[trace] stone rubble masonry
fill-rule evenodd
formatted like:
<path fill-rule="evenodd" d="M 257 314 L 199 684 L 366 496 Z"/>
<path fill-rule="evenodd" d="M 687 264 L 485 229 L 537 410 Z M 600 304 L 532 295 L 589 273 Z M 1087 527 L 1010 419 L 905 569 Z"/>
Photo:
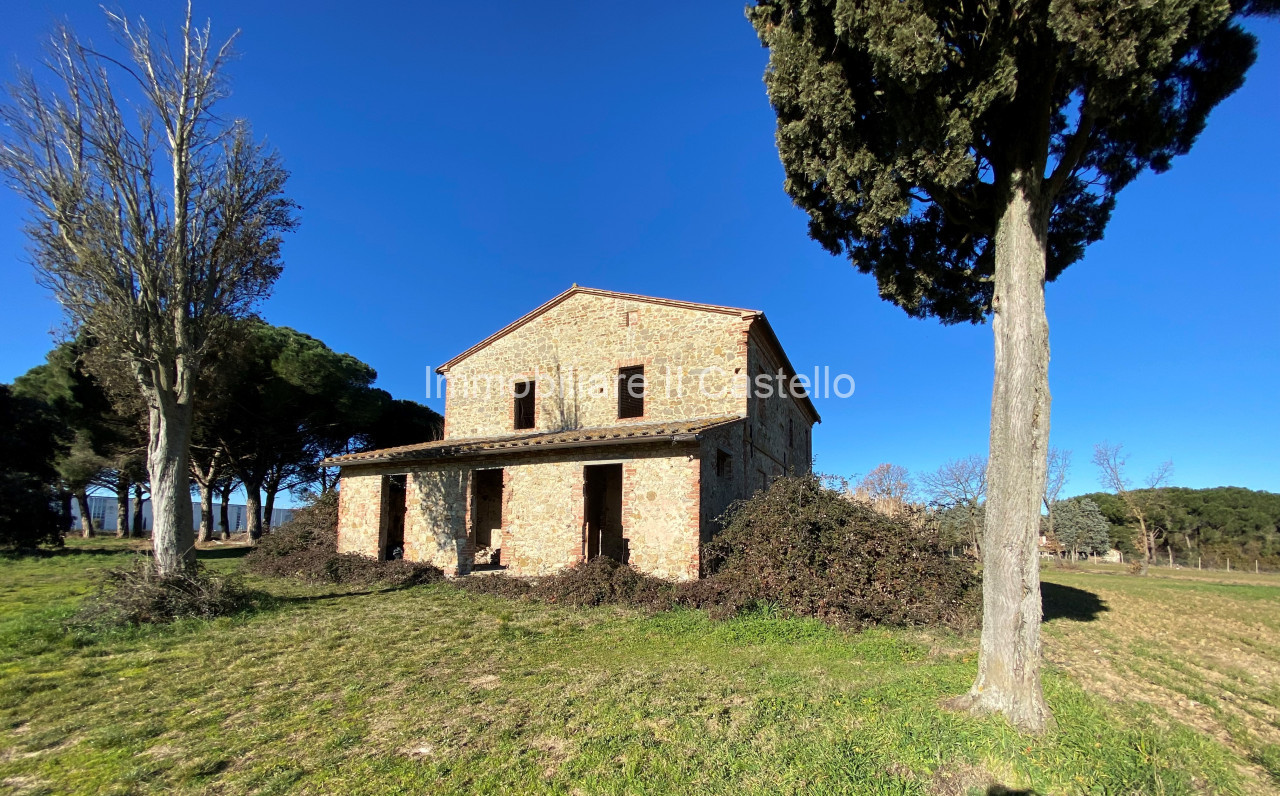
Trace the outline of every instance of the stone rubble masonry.
<path fill-rule="evenodd" d="M 471 479 L 477 469 L 503 468 L 503 526 L 500 534 L 503 565 L 515 576 L 539 576 L 555 573 L 584 559 L 584 466 L 622 462 L 623 535 L 630 541 L 630 562 L 641 571 L 675 581 L 699 577 L 700 463 L 697 444 L 676 446 L 666 443 L 653 446 L 630 446 L 624 453 L 608 449 L 550 452 L 543 455 L 488 457 L 465 463 L 446 461 L 395 468 L 363 467 L 344 470 L 341 491 L 353 493 L 353 498 L 340 497 L 339 551 L 378 557 L 382 538 L 381 513 L 364 509 L 379 502 L 370 489 L 379 489 L 385 475 L 407 472 L 404 558 L 438 565 L 449 577 L 469 574 L 475 546 L 469 530 Z"/>
<path fill-rule="evenodd" d="M 460 361 L 447 370 L 445 439 L 481 437 L 515 433 L 512 381 L 537 376 L 535 430 L 556 430 L 746 414 L 746 394 L 733 389 L 733 381 L 747 365 L 745 346 L 750 322 L 737 315 L 578 293 Z M 645 366 L 646 394 L 643 417 L 618 420 L 616 371 L 632 364 Z"/>
<path fill-rule="evenodd" d="M 729 506 L 787 472 L 808 472 L 812 462 L 811 417 L 794 398 L 778 394 L 766 397 L 734 389 L 735 382 L 778 371 L 779 355 L 752 315 L 641 301 L 629 296 L 575 293 L 453 363 L 447 370 L 445 439 L 515 435 L 512 380 L 538 376 L 534 432 L 728 416 L 742 417 L 744 421 L 704 431 L 697 442 L 601 446 L 378 465 L 354 463 L 342 466 L 338 550 L 378 558 L 385 548 L 385 475 L 406 474 L 405 558 L 435 564 L 452 577 L 469 573 L 474 559 L 471 480 L 476 469 L 503 469 L 502 524 L 495 540 L 510 575 L 543 576 L 580 562 L 584 554 L 584 466 L 605 463 L 623 463 L 623 535 L 629 539 L 630 562 L 641 571 L 669 579 L 688 580 L 700 575 L 700 546 L 720 528 L 718 520 Z M 647 390 L 643 418 L 617 418 L 617 368 L 644 364 Z"/>
<path fill-rule="evenodd" d="M 355 553 L 377 558 L 382 556 L 382 515 L 383 475 L 379 472 L 350 472 L 344 469 L 341 475 L 339 498 L 338 554 Z"/>

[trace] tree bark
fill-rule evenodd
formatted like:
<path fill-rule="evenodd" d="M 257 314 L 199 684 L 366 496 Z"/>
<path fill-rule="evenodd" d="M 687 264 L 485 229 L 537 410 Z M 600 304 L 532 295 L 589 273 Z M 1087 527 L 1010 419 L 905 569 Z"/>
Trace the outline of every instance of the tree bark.
<path fill-rule="evenodd" d="M 213 488 L 211 484 L 205 483 L 198 483 L 200 499 L 200 520 L 197 543 L 206 543 L 212 539 L 213 517 Z"/>
<path fill-rule="evenodd" d="M 1042 615 L 1038 554 L 1039 508 L 1045 489 L 1050 400 L 1048 381 L 1049 345 L 1044 296 L 1047 216 L 1036 201 L 1040 179 L 1032 170 L 1014 171 L 1005 193 L 1008 201 L 996 226 L 993 313 L 995 364 L 990 440 L 989 486 L 983 544 L 983 616 L 977 677 L 969 693 L 955 702 L 976 712 L 1000 712 L 1018 729 L 1041 733 L 1055 724 L 1042 692 L 1040 624 Z"/>
<path fill-rule="evenodd" d="M 272 526 L 272 518 L 274 510 L 275 499 L 279 490 L 278 484 L 273 484 L 266 485 L 265 492 L 265 500 L 263 510 L 263 527 L 265 531 L 269 532 Z"/>
<path fill-rule="evenodd" d="M 193 567 L 196 561 L 190 494 L 189 451 L 191 432 L 191 405 L 158 388 L 149 408 L 150 429 L 147 464 L 150 478 L 153 518 L 152 543 L 157 572 L 163 576 L 178 574 Z"/>
<path fill-rule="evenodd" d="M 116 491 L 117 502 L 116 521 L 116 538 L 126 538 L 129 534 L 129 520 L 128 505 L 131 486 L 130 480 L 123 472 L 117 475 Z"/>
<path fill-rule="evenodd" d="M 246 494 L 246 541 L 253 545 L 262 535 L 262 519 L 261 488 L 259 484 L 242 483 Z"/>
<path fill-rule="evenodd" d="M 76 490 L 74 494 L 80 515 L 80 525 L 82 537 L 87 539 L 94 537 L 94 530 L 87 493 L 84 487 Z"/>
<path fill-rule="evenodd" d="M 222 489 L 220 495 L 220 509 L 219 526 L 222 537 L 225 541 L 230 538 L 229 516 L 229 503 L 232 490 L 232 486 L 229 481 Z"/>
<path fill-rule="evenodd" d="M 142 484 L 134 484 L 134 503 L 132 512 L 133 516 L 131 527 L 131 536 L 141 538 L 144 534 L 143 494 L 144 492 Z"/>

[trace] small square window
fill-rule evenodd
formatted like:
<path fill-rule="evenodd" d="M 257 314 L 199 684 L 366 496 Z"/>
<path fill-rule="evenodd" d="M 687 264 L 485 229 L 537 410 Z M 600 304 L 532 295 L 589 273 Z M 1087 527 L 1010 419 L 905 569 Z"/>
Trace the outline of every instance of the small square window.
<path fill-rule="evenodd" d="M 638 325 L 638 311 L 633 310 L 625 313 L 625 322 L 626 326 L 631 327 Z"/>

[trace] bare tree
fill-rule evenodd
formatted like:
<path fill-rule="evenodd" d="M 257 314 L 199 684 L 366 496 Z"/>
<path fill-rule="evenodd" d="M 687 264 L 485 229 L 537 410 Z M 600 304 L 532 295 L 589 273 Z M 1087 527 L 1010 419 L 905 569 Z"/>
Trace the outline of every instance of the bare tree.
<path fill-rule="evenodd" d="M 1071 463 L 1072 451 L 1050 447 L 1047 456 L 1047 472 L 1042 501 L 1045 507 L 1047 516 L 1047 533 L 1050 538 L 1054 538 L 1054 507 L 1057 502 L 1068 477 Z"/>
<path fill-rule="evenodd" d="M 222 75 L 234 36 L 220 46 L 213 44 L 209 25 L 194 27 L 189 6 L 176 42 L 154 37 L 146 24 L 108 13 L 108 21 L 125 55 L 117 59 L 90 48 L 64 26 L 51 37 L 46 63 L 55 87 L 46 87 L 30 72 L 22 73 L 0 115 L 8 130 L 0 146 L 0 168 L 33 210 L 26 228 L 40 281 L 53 291 L 73 324 L 115 350 L 138 383 L 147 407 L 149 439 L 146 459 L 153 504 L 153 544 L 157 570 L 168 575 L 195 561 L 188 460 L 193 408 L 193 382 L 230 318 L 241 315 L 267 294 L 281 271 L 280 235 L 295 226 L 295 205 L 282 194 L 287 175 L 276 154 L 254 141 L 246 122 L 215 116 L 214 107 L 226 94 Z"/>
<path fill-rule="evenodd" d="M 896 514 L 910 501 L 914 493 L 914 485 L 908 470 L 903 466 L 883 462 L 859 480 L 854 492 L 855 496 L 868 500 L 879 510 L 889 514 Z"/>
<path fill-rule="evenodd" d="M 1116 493 L 1132 519 L 1137 522 L 1139 535 L 1143 550 L 1139 574 L 1146 575 L 1154 558 L 1158 541 L 1163 531 L 1153 521 L 1153 499 L 1157 498 L 1161 489 L 1166 485 L 1173 470 L 1172 462 L 1166 461 L 1159 465 L 1145 480 L 1146 493 L 1138 493 L 1133 490 L 1131 481 L 1126 473 L 1127 458 L 1123 452 L 1123 445 L 1102 443 L 1095 446 L 1093 462 L 1100 470 L 1099 480 L 1107 488 Z"/>
<path fill-rule="evenodd" d="M 955 508 L 964 512 L 971 546 L 976 557 L 981 556 L 980 506 L 985 497 L 987 485 L 987 461 L 985 457 L 972 455 L 964 458 L 946 462 L 934 473 L 920 476 L 921 486 L 932 503 L 945 508 Z"/>

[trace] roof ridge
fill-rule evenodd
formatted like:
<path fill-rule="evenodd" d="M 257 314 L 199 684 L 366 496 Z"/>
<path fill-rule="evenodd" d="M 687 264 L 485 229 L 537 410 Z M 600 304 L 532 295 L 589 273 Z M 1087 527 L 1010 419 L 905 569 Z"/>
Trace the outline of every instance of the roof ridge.
<path fill-rule="evenodd" d="M 747 317 L 763 315 L 759 310 L 695 302 L 580 286 L 574 283 L 571 287 L 518 318 L 435 368 L 436 373 L 443 373 L 451 367 L 476 352 L 517 329 L 575 295 L 582 294 L 610 297 L 690 309 L 700 310 Z"/>

